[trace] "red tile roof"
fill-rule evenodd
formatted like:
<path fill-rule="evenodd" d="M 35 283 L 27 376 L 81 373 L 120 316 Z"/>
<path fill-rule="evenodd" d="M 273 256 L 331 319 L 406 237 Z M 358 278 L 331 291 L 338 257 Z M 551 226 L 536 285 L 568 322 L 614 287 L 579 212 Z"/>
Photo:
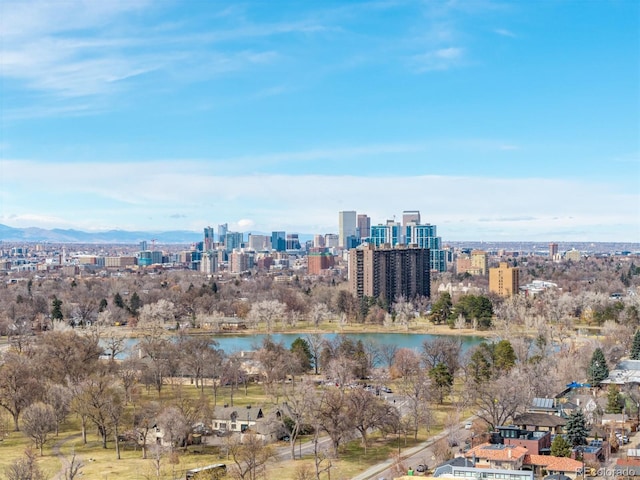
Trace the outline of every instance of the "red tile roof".
<path fill-rule="evenodd" d="M 480 459 L 484 459 L 490 461 L 516 461 L 526 455 L 528 451 L 525 447 L 519 446 L 499 446 L 488 443 L 484 443 L 475 447 L 474 447 L 465 453 L 465 457 L 470 458 L 474 457 Z"/>
<path fill-rule="evenodd" d="M 548 471 L 561 472 L 569 472 L 574 473 L 580 470 L 583 466 L 582 462 L 566 457 L 558 457 L 546 455 L 537 455 L 529 454 L 525 456 L 523 464 L 528 465 L 540 466 L 545 467 Z"/>

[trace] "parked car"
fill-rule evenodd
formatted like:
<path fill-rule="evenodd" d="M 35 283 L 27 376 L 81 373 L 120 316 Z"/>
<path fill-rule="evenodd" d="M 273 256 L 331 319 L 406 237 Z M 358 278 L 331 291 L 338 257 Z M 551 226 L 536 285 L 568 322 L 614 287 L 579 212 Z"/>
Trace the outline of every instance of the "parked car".
<path fill-rule="evenodd" d="M 470 430 L 473 426 L 472 421 L 471 423 L 470 421 L 465 423 L 465 429 Z"/>
<path fill-rule="evenodd" d="M 416 468 L 416 472 L 418 472 L 423 473 L 427 471 L 427 465 L 423 464 L 418 464 Z"/>

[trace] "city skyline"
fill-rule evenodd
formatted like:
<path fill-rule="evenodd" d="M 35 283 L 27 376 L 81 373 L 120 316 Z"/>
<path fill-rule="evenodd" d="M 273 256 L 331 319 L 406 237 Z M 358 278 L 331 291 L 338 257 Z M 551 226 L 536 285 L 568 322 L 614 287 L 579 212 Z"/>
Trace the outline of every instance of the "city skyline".
<path fill-rule="evenodd" d="M 0 223 L 13 227 L 70 228 L 81 230 L 194 231 L 227 222 L 231 231 L 337 233 L 339 210 L 369 215 L 373 226 L 413 209 L 421 211 L 422 222 L 434 224 L 443 240 L 640 242 L 640 116 L 639 3 L 631 1 L 605 2 L 433 2 L 391 1 L 309 4 L 206 2 L 68 2 L 11 0 L 0 3 L 0 82 Z"/>

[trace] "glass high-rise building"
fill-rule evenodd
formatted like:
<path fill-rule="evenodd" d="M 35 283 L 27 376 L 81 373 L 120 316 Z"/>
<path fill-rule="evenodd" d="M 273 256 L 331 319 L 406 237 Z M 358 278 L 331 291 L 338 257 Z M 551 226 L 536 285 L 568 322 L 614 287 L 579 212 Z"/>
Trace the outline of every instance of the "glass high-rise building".
<path fill-rule="evenodd" d="M 287 247 L 286 242 L 286 232 L 282 231 L 273 231 L 271 237 L 271 245 L 272 249 L 278 252 L 285 252 Z"/>
<path fill-rule="evenodd" d="M 427 225 L 418 225 L 408 224 L 405 229 L 405 233 L 408 244 L 415 245 L 420 248 L 428 248 L 430 252 L 431 269 L 440 272 L 444 272 L 447 270 L 446 251 L 442 249 L 441 237 L 437 237 L 437 229 L 435 225 L 425 224 Z"/>
<path fill-rule="evenodd" d="M 378 246 L 388 244 L 391 246 L 397 246 L 400 242 L 400 225 L 389 220 L 386 225 L 375 225 L 370 227 L 370 235 L 368 238 L 368 243 Z"/>

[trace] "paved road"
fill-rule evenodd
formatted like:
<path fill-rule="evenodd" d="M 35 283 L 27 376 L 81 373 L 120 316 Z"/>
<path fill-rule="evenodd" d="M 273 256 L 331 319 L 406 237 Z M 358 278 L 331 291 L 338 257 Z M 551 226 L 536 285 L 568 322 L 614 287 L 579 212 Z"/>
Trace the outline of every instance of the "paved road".
<path fill-rule="evenodd" d="M 401 464 L 407 467 L 411 466 L 415 469 L 418 464 L 425 464 L 430 467 L 434 467 L 433 452 L 432 446 L 439 440 L 449 437 L 452 432 L 447 429 L 421 444 L 409 449 L 401 450 Z M 396 472 L 391 459 L 371 467 L 364 472 L 356 476 L 351 480 L 361 480 L 382 479 L 389 480 L 401 475 L 404 472 Z M 455 427 L 453 431 L 460 443 L 463 444 L 465 440 L 471 436 L 471 431 L 464 428 L 464 424 L 474 419 L 472 418 L 462 422 Z"/>

